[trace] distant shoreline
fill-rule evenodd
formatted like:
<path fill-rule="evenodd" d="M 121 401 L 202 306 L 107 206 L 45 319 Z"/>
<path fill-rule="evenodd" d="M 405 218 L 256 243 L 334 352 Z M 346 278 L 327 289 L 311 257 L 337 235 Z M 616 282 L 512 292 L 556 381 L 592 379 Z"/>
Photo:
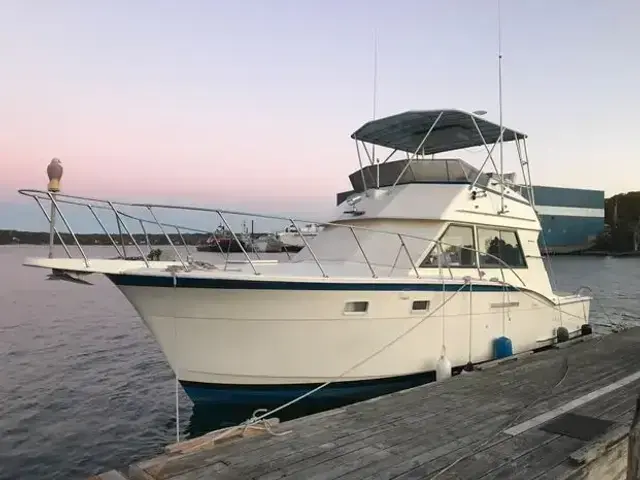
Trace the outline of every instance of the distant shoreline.
<path fill-rule="evenodd" d="M 14 230 L 0 230 L 0 246 L 9 245 L 16 245 L 45 246 L 49 244 L 49 232 L 37 232 Z M 559 254 L 551 254 L 551 256 L 579 256 L 602 257 L 640 257 L 640 252 L 628 251 L 618 251 L 598 250 L 594 249 L 571 253 Z M 89 234 L 75 234 L 82 246 L 111 246 L 113 245 L 106 234 L 93 233 Z M 133 237 L 138 245 L 147 245 L 147 237 L 150 245 L 161 247 L 170 245 L 163 234 L 150 234 L 134 233 Z M 195 246 L 205 242 L 210 235 L 199 233 L 184 233 L 183 237 L 186 244 L 190 246 Z M 175 245 L 182 245 L 182 240 L 177 233 L 167 235 Z M 66 245 L 75 245 L 73 237 L 67 233 L 61 233 Z M 111 233 L 113 239 L 119 246 L 121 243 L 120 233 Z M 123 237 L 125 245 L 134 245 L 126 233 Z M 254 239 L 264 233 L 254 233 Z M 56 238 L 54 243 L 60 246 L 60 241 Z"/>
<path fill-rule="evenodd" d="M 49 245 L 49 232 L 38 232 L 15 230 L 0 230 L 0 245 Z M 92 245 L 101 246 L 109 246 L 113 245 L 107 234 L 101 233 L 78 234 L 76 236 L 81 245 L 86 246 Z M 133 237 L 139 245 L 147 245 L 147 238 L 150 245 L 164 246 L 168 244 L 167 239 L 164 234 L 154 234 L 132 233 Z M 184 242 L 188 245 L 193 246 L 204 243 L 210 234 L 198 233 L 183 233 Z M 119 245 L 123 239 L 125 245 L 133 245 L 128 234 L 123 234 L 122 240 L 119 233 L 111 233 L 113 240 Z M 60 233 L 66 245 L 75 245 L 73 237 L 68 233 Z M 176 233 L 168 233 L 169 237 L 174 244 L 181 245 L 183 242 L 180 236 Z M 56 236 L 54 244 L 60 245 L 59 240 Z M 261 233 L 255 233 L 254 237 L 261 235 Z"/>

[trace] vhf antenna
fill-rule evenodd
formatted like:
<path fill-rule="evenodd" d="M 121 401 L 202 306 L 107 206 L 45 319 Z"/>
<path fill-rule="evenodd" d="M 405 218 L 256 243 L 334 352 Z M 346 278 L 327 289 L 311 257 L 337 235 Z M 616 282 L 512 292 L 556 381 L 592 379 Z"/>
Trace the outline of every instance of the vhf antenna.
<path fill-rule="evenodd" d="M 372 112 L 373 120 L 377 119 L 376 118 L 377 88 L 377 29 L 374 32 L 374 46 L 373 79 L 373 87 Z M 376 188 L 380 188 L 380 174 L 379 163 L 376 158 L 375 153 L 375 143 L 372 147 L 372 161 L 375 162 L 376 168 Z"/>
<path fill-rule="evenodd" d="M 504 166 L 503 143 L 503 136 L 504 132 L 503 123 L 503 111 L 502 88 L 502 45 L 501 22 L 501 1 L 497 0 L 498 14 L 498 73 L 499 107 L 499 114 L 500 134 L 499 139 L 500 171 L 501 196 L 500 207 L 500 213 L 505 213 L 504 202 L 504 192 L 505 188 L 504 181 Z"/>

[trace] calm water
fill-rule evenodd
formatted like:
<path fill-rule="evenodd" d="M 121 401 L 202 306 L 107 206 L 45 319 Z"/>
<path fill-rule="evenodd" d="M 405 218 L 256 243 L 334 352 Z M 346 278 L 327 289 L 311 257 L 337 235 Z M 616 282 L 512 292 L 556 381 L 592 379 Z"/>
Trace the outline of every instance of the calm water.
<path fill-rule="evenodd" d="M 0 479 L 58 479 L 81 478 L 159 453 L 163 446 L 175 440 L 174 378 L 158 347 L 120 292 L 102 277 L 93 277 L 94 287 L 58 281 L 45 281 L 46 271 L 20 266 L 24 256 L 47 255 L 44 247 L 0 247 L 0 452 Z M 553 259 L 553 268 L 559 289 L 571 291 L 582 285 L 590 286 L 598 300 L 592 304 L 592 322 L 640 323 L 640 259 L 584 258 L 566 257 Z M 225 411 L 194 411 L 191 401 L 179 390 L 182 438 L 199 435 L 212 429 L 245 420 L 251 412 Z M 113 251 L 97 248 L 92 254 L 111 255 Z"/>

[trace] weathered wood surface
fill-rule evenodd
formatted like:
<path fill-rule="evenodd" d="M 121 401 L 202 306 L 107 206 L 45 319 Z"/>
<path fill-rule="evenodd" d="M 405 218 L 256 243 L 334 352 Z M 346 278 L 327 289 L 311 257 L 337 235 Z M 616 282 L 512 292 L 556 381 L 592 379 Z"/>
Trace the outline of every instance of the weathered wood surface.
<path fill-rule="evenodd" d="M 531 479 L 626 478 L 628 434 L 640 388 L 640 379 L 611 390 L 575 408 L 570 412 L 616 422 L 602 436 L 585 441 L 561 434 L 548 433 L 537 425 L 514 436 L 503 433 L 506 429 L 562 406 L 640 371 L 640 327 L 577 343 L 570 348 L 552 349 L 471 373 L 357 404 L 283 423 L 274 428 L 276 432 L 292 430 L 287 436 L 273 436 L 267 433 L 214 445 L 200 442 L 195 449 L 171 453 L 133 465 L 122 471 L 129 479 L 175 480 L 222 479 L 226 480 L 331 479 L 353 480 L 366 478 L 387 479 Z"/>

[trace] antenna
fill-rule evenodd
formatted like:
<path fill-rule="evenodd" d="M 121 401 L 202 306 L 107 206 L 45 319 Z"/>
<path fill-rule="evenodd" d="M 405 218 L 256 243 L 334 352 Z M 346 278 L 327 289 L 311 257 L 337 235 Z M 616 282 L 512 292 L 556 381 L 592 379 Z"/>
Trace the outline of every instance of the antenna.
<path fill-rule="evenodd" d="M 372 112 L 373 120 L 377 119 L 376 118 L 377 88 L 377 30 L 374 30 L 374 46 L 373 79 L 373 87 Z M 375 144 L 372 147 L 372 160 L 376 165 L 376 188 L 379 188 L 380 184 L 380 178 L 379 163 L 375 156 Z"/>
<path fill-rule="evenodd" d="M 377 31 L 374 31 L 374 48 L 373 71 L 373 97 L 372 114 L 374 121 L 376 117 L 376 108 L 377 86 Z"/>
<path fill-rule="evenodd" d="M 503 112 L 502 89 L 502 45 L 501 22 L 501 1 L 497 0 L 498 18 L 498 69 L 499 111 L 500 137 L 499 135 L 500 174 L 501 196 L 500 209 L 500 213 L 504 213 L 504 167 L 503 144 L 503 135 L 504 131 L 503 126 Z"/>

